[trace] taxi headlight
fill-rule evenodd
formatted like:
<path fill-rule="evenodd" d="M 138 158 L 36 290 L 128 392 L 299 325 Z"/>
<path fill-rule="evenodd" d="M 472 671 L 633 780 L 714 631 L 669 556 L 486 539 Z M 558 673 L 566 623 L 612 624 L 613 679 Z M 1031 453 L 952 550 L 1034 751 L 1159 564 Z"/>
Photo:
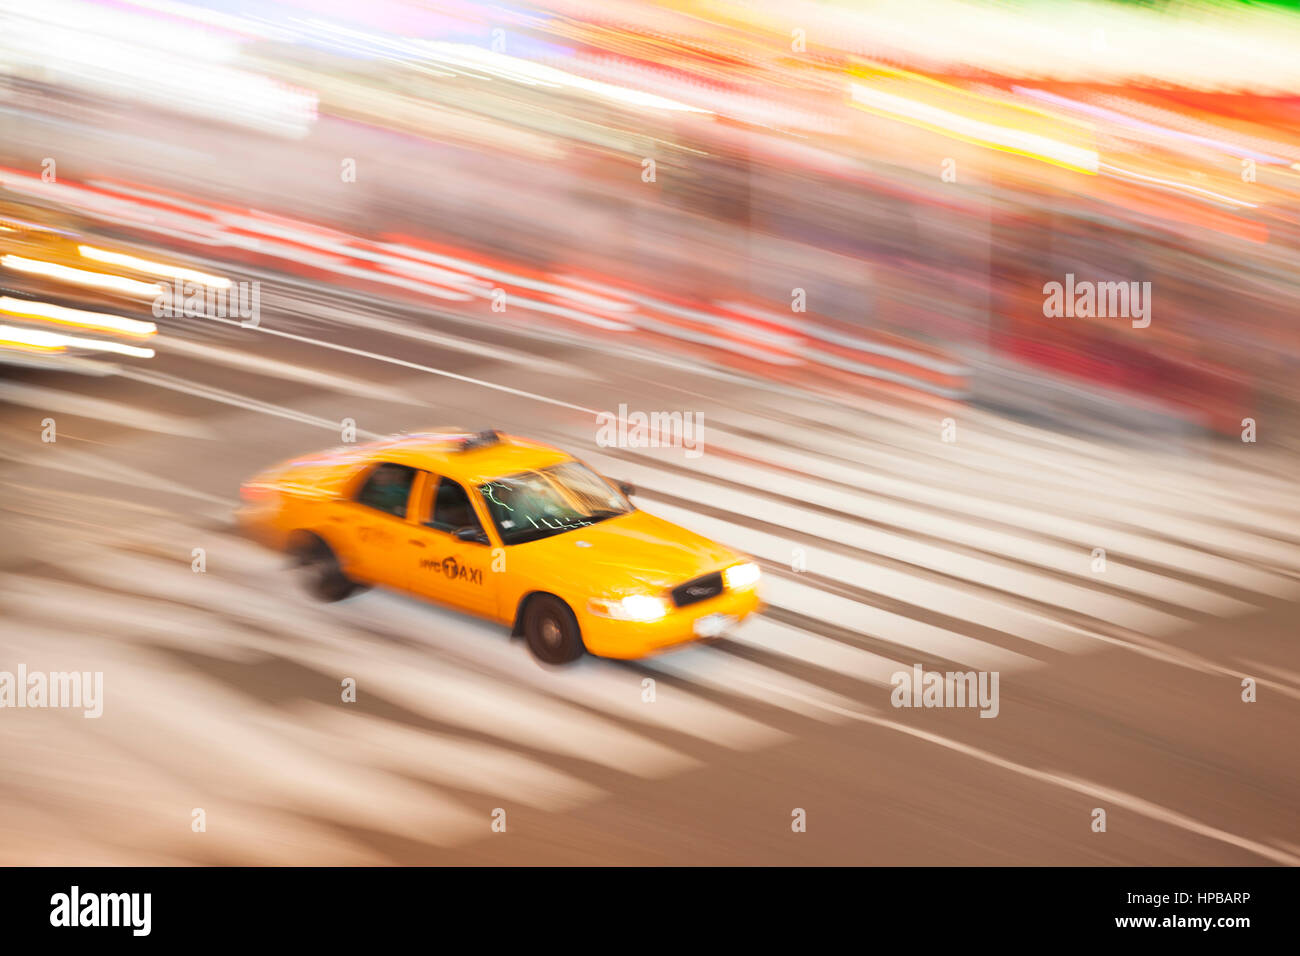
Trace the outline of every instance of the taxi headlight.
<path fill-rule="evenodd" d="M 668 609 L 666 602 L 661 598 L 649 595 L 633 594 L 620 599 L 596 600 L 589 602 L 590 611 L 599 615 L 619 620 L 647 623 L 657 621 L 666 616 Z"/>
<path fill-rule="evenodd" d="M 729 590 L 733 590 L 748 587 L 757 583 L 761 574 L 759 566 L 751 561 L 726 568 L 723 572 L 723 578 L 725 585 Z"/>

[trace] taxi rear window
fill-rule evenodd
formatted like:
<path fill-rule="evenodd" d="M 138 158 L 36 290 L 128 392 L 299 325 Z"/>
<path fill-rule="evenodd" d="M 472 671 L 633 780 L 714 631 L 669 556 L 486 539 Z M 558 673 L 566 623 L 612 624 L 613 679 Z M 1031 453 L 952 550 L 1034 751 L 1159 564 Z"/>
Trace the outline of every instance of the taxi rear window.
<path fill-rule="evenodd" d="M 413 467 L 385 462 L 376 466 L 363 483 L 356 497 L 358 503 L 398 517 L 405 518 L 409 499 L 416 473 Z"/>

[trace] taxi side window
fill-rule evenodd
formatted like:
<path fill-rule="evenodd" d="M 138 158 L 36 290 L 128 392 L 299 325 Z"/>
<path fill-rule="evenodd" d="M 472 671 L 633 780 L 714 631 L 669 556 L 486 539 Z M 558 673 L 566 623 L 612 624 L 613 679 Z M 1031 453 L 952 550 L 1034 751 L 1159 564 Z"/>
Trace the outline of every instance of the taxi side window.
<path fill-rule="evenodd" d="M 461 485 L 446 478 L 439 478 L 435 493 L 433 497 L 431 518 L 425 522 L 428 526 L 451 533 L 463 527 L 473 527 L 481 532 L 481 526 L 467 493 Z"/>
<path fill-rule="evenodd" d="M 391 463 L 382 463 L 373 470 L 362 486 L 356 498 L 358 503 L 401 518 L 406 517 L 407 505 L 417 470 L 408 466 Z"/>

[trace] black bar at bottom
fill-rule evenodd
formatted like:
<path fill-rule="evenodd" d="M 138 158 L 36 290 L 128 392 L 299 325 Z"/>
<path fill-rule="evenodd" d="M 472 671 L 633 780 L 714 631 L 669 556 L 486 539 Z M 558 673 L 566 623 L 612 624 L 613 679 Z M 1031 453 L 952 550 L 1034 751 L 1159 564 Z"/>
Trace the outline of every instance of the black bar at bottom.
<path fill-rule="evenodd" d="M 0 870 L 0 919 L 6 942 L 79 943 L 161 941 L 166 944 L 266 941 L 335 944 L 345 938 L 381 941 L 456 932 L 495 947 L 511 932 L 577 933 L 591 945 L 600 941 L 589 934 L 604 926 L 615 935 L 601 937 L 616 946 L 621 935 L 671 931 L 681 937 L 758 938 L 773 932 L 826 940 L 829 934 L 873 942 L 893 938 L 928 948 L 924 941 L 1047 939 L 1105 938 L 1180 944 L 1198 938 L 1230 945 L 1261 932 L 1274 939 L 1292 925 L 1298 871 L 1284 868 L 992 869 L 886 868 L 761 869 L 323 868 L 12 868 Z"/>

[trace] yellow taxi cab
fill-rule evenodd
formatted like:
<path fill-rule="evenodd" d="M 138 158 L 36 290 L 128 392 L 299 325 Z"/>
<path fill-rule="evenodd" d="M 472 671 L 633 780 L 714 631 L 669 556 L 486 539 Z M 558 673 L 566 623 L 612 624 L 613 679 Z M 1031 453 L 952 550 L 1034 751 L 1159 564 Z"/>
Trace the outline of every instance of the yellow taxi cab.
<path fill-rule="evenodd" d="M 241 487 L 240 524 L 251 536 L 292 556 L 310 591 L 322 600 L 341 600 L 365 585 L 387 586 L 508 625 L 543 663 L 564 663 L 586 652 L 610 658 L 636 658 L 695 639 L 718 637 L 759 607 L 759 567 L 745 556 L 631 505 L 631 487 L 603 477 L 561 450 L 494 431 L 413 433 L 293 460 L 256 476 Z"/>

